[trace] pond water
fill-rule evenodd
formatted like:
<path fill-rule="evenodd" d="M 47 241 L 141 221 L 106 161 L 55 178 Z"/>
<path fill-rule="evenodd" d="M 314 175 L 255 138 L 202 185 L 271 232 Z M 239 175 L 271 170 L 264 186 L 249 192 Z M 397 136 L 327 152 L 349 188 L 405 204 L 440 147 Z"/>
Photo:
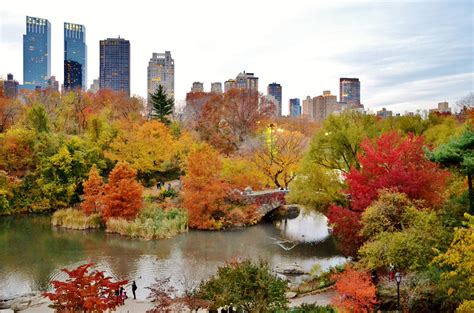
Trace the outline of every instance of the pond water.
<path fill-rule="evenodd" d="M 138 286 L 137 297 L 144 299 L 148 294 L 146 287 L 151 286 L 157 278 L 170 278 L 172 284 L 179 290 L 192 286 L 214 274 L 218 266 L 233 258 L 251 258 L 255 260 L 262 259 L 268 261 L 273 268 L 279 266 L 297 264 L 307 271 L 317 262 L 323 269 L 346 262 L 345 258 L 338 252 L 333 239 L 328 233 L 327 220 L 323 215 L 313 212 L 302 212 L 297 218 L 266 223 L 246 228 L 215 232 L 205 231 L 191 231 L 166 240 L 148 241 L 128 238 L 113 234 L 107 234 L 101 230 L 79 231 L 50 227 L 50 216 L 25 216 L 0 218 L 0 296 L 11 295 L 47 289 L 49 281 L 53 279 L 63 279 L 67 276 L 59 270 L 63 268 L 72 268 L 86 262 L 96 263 L 95 268 L 106 271 L 109 275 L 117 279 L 135 280 Z M 302 279 L 291 277 L 292 280 Z"/>

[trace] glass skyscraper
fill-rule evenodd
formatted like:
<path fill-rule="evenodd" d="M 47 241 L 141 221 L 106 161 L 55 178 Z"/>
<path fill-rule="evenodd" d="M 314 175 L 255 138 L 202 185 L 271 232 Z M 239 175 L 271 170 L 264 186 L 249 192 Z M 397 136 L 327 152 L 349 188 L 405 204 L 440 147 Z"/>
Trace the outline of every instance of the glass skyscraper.
<path fill-rule="evenodd" d="M 120 38 L 108 38 L 108 39 L 100 41 L 100 74 L 99 83 L 100 89 L 110 89 L 116 91 L 122 91 L 129 95 L 130 95 L 130 41 Z"/>
<path fill-rule="evenodd" d="M 51 74 L 51 24 L 47 19 L 26 16 L 26 33 L 23 37 L 23 87 L 29 89 L 35 89 L 38 85 L 42 88 L 47 87 L 47 81 Z"/>
<path fill-rule="evenodd" d="M 290 106 L 290 116 L 294 117 L 298 117 L 301 116 L 301 110 L 300 99 L 298 98 L 294 98 L 289 100 Z"/>
<path fill-rule="evenodd" d="M 361 105 L 360 100 L 360 82 L 358 78 L 340 78 L 340 102 L 345 102 L 350 107 L 358 107 Z"/>
<path fill-rule="evenodd" d="M 79 88 L 85 90 L 87 86 L 87 46 L 85 40 L 86 40 L 85 27 L 82 25 L 70 23 L 64 23 L 64 88 L 69 89 L 74 89 Z"/>
<path fill-rule="evenodd" d="M 282 116 L 282 87 L 281 85 L 274 82 L 274 83 L 269 84 L 267 88 L 267 94 L 272 96 L 276 99 L 277 103 L 277 109 L 275 113 L 278 116 Z"/>

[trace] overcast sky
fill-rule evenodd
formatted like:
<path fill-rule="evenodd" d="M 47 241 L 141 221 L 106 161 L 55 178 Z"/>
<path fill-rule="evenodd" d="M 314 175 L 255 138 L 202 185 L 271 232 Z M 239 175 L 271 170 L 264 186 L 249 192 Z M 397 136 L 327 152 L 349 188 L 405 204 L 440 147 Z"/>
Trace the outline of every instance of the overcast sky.
<path fill-rule="evenodd" d="M 147 65 L 152 53 L 170 50 L 175 61 L 175 90 L 177 99 L 184 99 L 194 80 L 204 82 L 206 91 L 210 89 L 210 83 L 234 78 L 241 71 L 254 72 L 259 78 L 259 91 L 266 93 L 266 86 L 272 82 L 279 82 L 283 88 L 284 113 L 289 99 L 320 95 L 324 89 L 338 95 L 339 77 L 358 77 L 361 81 L 361 98 L 366 107 L 375 110 L 385 107 L 397 112 L 434 107 L 441 101 L 449 101 L 451 105 L 474 89 L 474 30 L 473 1 L 339 1 L 263 0 L 215 1 L 208 0 L 126 1 L 90 0 L 72 1 L 28 1 L 18 0 L 3 3 L 0 9 L 0 75 L 5 77 L 10 71 L 22 84 L 22 36 L 25 32 L 25 15 L 49 19 L 52 25 L 52 72 L 62 84 L 63 78 L 63 21 L 85 25 L 88 50 L 88 85 L 99 75 L 99 40 L 120 36 L 131 41 L 131 93 L 146 96 Z"/>

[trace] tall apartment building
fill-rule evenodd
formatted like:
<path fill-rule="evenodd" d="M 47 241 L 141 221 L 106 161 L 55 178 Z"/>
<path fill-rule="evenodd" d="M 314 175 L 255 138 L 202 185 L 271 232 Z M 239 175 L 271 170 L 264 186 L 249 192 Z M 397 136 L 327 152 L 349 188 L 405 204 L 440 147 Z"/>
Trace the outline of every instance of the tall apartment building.
<path fill-rule="evenodd" d="M 147 82 L 148 102 L 150 98 L 150 94 L 152 94 L 159 88 L 157 87 L 161 85 L 168 97 L 170 97 L 174 99 L 175 75 L 174 59 L 172 58 L 170 50 L 163 53 L 153 53 L 152 57 L 149 61 L 147 72 Z"/>
<path fill-rule="evenodd" d="M 228 90 L 236 88 L 237 89 L 242 89 L 253 90 L 258 92 L 258 77 L 254 77 L 254 73 L 247 73 L 244 71 L 240 73 L 239 73 L 235 79 L 236 80 L 232 79 L 227 80 L 224 84 L 225 92 L 229 91 Z"/>
<path fill-rule="evenodd" d="M 86 91 L 87 83 L 87 58 L 86 31 L 85 27 L 82 25 L 65 22 L 64 25 L 64 89 L 74 89 L 79 88 Z"/>
<path fill-rule="evenodd" d="M 292 98 L 294 99 L 289 99 L 290 115 L 292 117 L 300 117 L 301 115 L 301 110 L 300 99 L 298 98 Z"/>
<path fill-rule="evenodd" d="M 302 102 L 302 116 L 306 118 L 312 119 L 314 118 L 313 109 L 313 99 L 309 96 L 307 96 Z"/>
<path fill-rule="evenodd" d="M 225 80 L 224 87 L 224 91 L 226 92 L 232 89 L 233 89 L 237 88 L 236 81 L 234 79 L 230 79 L 226 81 Z"/>
<path fill-rule="evenodd" d="M 16 98 L 18 94 L 18 88 L 19 84 L 18 81 L 16 81 L 11 73 L 7 74 L 7 80 L 3 81 L 3 85 L 4 95 L 8 98 Z"/>
<path fill-rule="evenodd" d="M 327 118 L 329 115 L 335 111 L 338 111 L 340 106 L 337 101 L 337 96 L 333 95 L 327 90 L 322 92 L 324 94 L 313 98 L 313 119 L 318 122 L 320 122 Z"/>
<path fill-rule="evenodd" d="M 204 86 L 202 82 L 193 82 L 191 90 L 191 92 L 204 92 Z"/>
<path fill-rule="evenodd" d="M 278 116 L 282 116 L 282 87 L 280 84 L 273 82 L 267 86 L 267 94 L 274 97 L 276 101 L 276 106 L 275 115 Z"/>
<path fill-rule="evenodd" d="M 211 83 L 211 93 L 216 93 L 221 94 L 222 92 L 222 83 L 220 82 L 215 82 Z"/>
<path fill-rule="evenodd" d="M 360 82 L 358 78 L 340 78 L 340 102 L 346 102 L 349 108 L 360 107 L 361 103 L 360 98 Z"/>
<path fill-rule="evenodd" d="M 99 81 L 100 89 L 108 89 L 125 92 L 129 97 L 130 93 L 130 42 L 122 38 L 108 38 L 108 39 L 100 41 L 100 76 Z"/>
<path fill-rule="evenodd" d="M 99 79 L 94 79 L 92 84 L 90 86 L 89 91 L 93 92 L 94 93 L 96 92 L 100 89 L 99 84 L 100 86 Z"/>
<path fill-rule="evenodd" d="M 26 19 L 26 33 L 23 37 L 23 88 L 33 90 L 38 87 L 43 88 L 47 87 L 47 81 L 51 74 L 51 23 L 46 19 L 27 16 Z"/>

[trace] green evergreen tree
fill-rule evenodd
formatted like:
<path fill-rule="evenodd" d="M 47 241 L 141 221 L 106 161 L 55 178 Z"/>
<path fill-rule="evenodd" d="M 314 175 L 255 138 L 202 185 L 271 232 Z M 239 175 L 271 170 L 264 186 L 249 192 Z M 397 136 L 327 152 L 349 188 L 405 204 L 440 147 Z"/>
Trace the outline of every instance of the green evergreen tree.
<path fill-rule="evenodd" d="M 148 116 L 152 119 L 156 119 L 160 120 L 163 124 L 170 125 L 170 119 L 168 118 L 173 112 L 174 106 L 174 102 L 173 98 L 168 97 L 163 88 L 160 84 L 154 94 L 150 94 L 152 108 Z"/>

